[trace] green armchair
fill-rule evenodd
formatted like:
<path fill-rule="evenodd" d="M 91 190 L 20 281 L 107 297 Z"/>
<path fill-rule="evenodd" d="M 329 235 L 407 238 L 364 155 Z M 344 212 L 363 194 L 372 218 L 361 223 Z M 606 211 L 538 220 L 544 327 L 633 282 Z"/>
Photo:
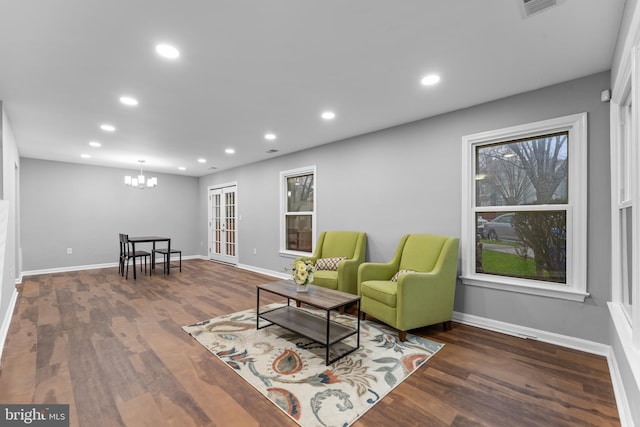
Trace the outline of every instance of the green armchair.
<path fill-rule="evenodd" d="M 345 292 L 357 295 L 357 281 L 358 267 L 365 261 L 366 249 L 366 234 L 362 232 L 340 231 L 321 232 L 318 239 L 314 253 L 312 257 L 305 257 L 301 259 L 311 259 L 316 266 L 313 283 L 315 285 Z M 318 260 L 328 260 L 342 257 L 346 258 L 337 263 L 337 269 L 325 269 L 325 267 L 318 269 L 323 262 L 318 263 Z"/>
<path fill-rule="evenodd" d="M 358 291 L 361 298 L 361 310 L 364 319 L 367 314 L 399 330 L 399 339 L 405 341 L 407 330 L 442 322 L 445 329 L 450 329 L 452 316 L 457 273 L 459 238 L 425 234 L 411 234 L 403 236 L 391 261 L 387 263 L 362 263 L 358 271 Z"/>

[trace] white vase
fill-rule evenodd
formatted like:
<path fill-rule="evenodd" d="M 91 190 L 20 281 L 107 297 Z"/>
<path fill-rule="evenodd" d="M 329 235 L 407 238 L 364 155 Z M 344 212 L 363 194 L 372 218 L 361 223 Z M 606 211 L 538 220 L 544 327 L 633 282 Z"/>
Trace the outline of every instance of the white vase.
<path fill-rule="evenodd" d="M 309 286 L 309 284 L 308 283 L 300 284 L 296 283 L 297 292 L 308 292 Z"/>

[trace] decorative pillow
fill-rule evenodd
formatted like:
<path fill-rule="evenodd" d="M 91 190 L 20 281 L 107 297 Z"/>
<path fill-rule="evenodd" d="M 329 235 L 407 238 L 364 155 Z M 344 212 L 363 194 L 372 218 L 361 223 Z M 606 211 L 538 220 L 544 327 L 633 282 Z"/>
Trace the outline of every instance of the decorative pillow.
<path fill-rule="evenodd" d="M 415 272 L 416 271 L 412 270 L 402 269 L 404 270 L 399 270 L 391 279 L 391 281 L 396 282 L 401 274 L 403 274 Z"/>
<path fill-rule="evenodd" d="M 338 263 L 347 257 L 335 257 L 333 258 L 321 258 L 316 261 L 315 266 L 316 270 L 327 270 L 336 271 L 338 268 Z"/>

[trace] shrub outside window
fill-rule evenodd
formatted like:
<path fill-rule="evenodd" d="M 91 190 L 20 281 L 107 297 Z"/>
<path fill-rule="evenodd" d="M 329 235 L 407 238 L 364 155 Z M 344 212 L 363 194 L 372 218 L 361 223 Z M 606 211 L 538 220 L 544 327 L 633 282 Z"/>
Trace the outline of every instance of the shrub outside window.
<path fill-rule="evenodd" d="M 468 284 L 583 301 L 586 294 L 586 134 L 586 113 L 576 115 L 463 137 L 464 162 L 463 167 L 463 283 Z"/>

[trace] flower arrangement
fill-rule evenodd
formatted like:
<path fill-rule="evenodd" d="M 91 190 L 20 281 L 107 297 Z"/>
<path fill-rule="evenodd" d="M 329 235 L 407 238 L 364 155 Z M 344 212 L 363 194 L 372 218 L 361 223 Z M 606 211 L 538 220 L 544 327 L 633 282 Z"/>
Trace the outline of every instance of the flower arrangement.
<path fill-rule="evenodd" d="M 295 261 L 292 267 L 291 274 L 292 272 L 292 277 L 295 283 L 300 286 L 305 286 L 313 282 L 313 275 L 315 271 L 315 267 L 313 261 L 309 259 L 300 259 Z"/>

